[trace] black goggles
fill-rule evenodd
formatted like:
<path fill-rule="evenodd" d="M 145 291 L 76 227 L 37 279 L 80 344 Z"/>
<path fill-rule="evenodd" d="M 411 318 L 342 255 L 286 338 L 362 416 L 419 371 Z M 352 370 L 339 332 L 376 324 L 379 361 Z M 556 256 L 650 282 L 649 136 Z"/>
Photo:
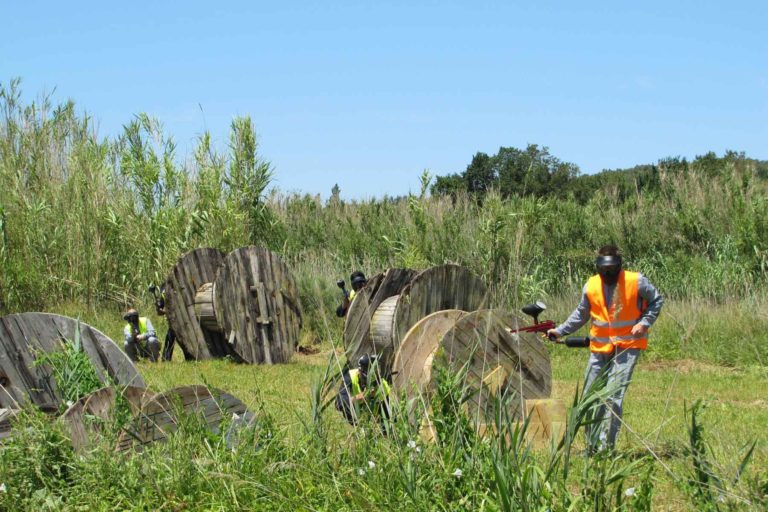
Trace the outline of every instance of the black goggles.
<path fill-rule="evenodd" d="M 598 256 L 595 262 L 597 269 L 599 273 L 609 273 L 617 271 L 621 266 L 622 261 L 620 257 L 616 256 Z"/>

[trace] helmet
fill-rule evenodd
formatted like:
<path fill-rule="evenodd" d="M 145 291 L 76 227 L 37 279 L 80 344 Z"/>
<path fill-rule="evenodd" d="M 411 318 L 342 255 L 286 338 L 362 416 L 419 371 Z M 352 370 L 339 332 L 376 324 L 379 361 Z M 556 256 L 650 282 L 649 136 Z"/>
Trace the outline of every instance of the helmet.
<path fill-rule="evenodd" d="M 371 355 L 365 354 L 358 359 L 358 368 L 366 374 L 371 365 L 375 362 L 377 358 L 375 355 Z"/>
<path fill-rule="evenodd" d="M 622 266 L 622 259 L 620 255 L 603 255 L 596 258 L 595 264 L 598 273 L 607 284 L 614 284 L 617 282 Z"/>
<path fill-rule="evenodd" d="M 350 281 L 353 287 L 356 285 L 360 285 L 362 286 L 366 284 L 367 280 L 365 276 L 362 272 L 358 271 L 354 271 L 350 276 Z"/>
<path fill-rule="evenodd" d="M 139 315 L 138 311 L 133 308 L 129 308 L 123 316 L 123 319 L 130 322 L 133 319 L 138 319 Z"/>

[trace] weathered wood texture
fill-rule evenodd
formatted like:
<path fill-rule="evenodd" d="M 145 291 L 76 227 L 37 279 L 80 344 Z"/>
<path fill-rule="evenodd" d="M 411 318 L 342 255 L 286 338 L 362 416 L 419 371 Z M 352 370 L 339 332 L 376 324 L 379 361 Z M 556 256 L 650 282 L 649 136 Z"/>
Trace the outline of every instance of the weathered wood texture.
<path fill-rule="evenodd" d="M 213 248 L 199 248 L 182 255 L 167 277 L 165 290 L 167 317 L 170 326 L 176 333 L 177 341 L 183 348 L 186 355 L 195 360 L 209 359 L 213 357 L 223 357 L 231 353 L 221 332 L 202 330 L 195 311 L 195 297 L 199 288 L 204 284 L 213 282 L 224 257 L 223 252 Z"/>
<path fill-rule="evenodd" d="M 467 311 L 474 311 L 486 306 L 488 292 L 486 284 L 464 267 L 452 264 L 447 264 L 430 268 L 417 275 L 401 293 L 401 298 L 398 302 L 394 322 L 395 330 L 392 337 L 395 349 L 399 346 L 400 342 L 409 330 L 420 320 L 433 312 L 452 309 Z"/>
<path fill-rule="evenodd" d="M 0 386 L 0 407 L 16 407 L 27 399 L 45 410 L 57 410 L 62 403 L 51 368 L 46 365 L 35 366 L 36 353 L 61 351 L 65 342 L 74 340 L 78 321 L 72 318 L 48 313 L 21 313 L 0 317 L 0 382 L 5 383 Z M 82 348 L 93 364 L 99 377 L 105 384 L 112 381 L 120 385 L 144 387 L 145 383 L 128 356 L 107 336 L 87 324 L 80 322 L 79 329 Z"/>
<path fill-rule="evenodd" d="M 131 424 L 125 427 L 118 440 L 117 450 L 122 451 L 131 450 L 142 451 L 145 446 L 155 442 L 164 442 L 168 436 L 177 430 L 180 422 L 191 416 L 202 422 L 213 432 L 218 432 L 222 419 L 232 419 L 234 414 L 240 416 L 246 413 L 246 407 L 240 400 L 227 393 L 200 385 L 176 388 L 156 395 L 146 403 Z"/>
<path fill-rule="evenodd" d="M 459 372 L 464 365 L 469 363 L 464 383 L 475 391 L 467 404 L 467 412 L 477 424 L 485 423 L 488 418 L 493 418 L 495 403 L 504 403 L 509 418 L 520 419 L 523 414 L 522 404 L 529 399 L 548 398 L 551 390 L 551 367 L 548 353 L 543 343 L 532 333 L 511 334 L 507 328 L 518 323 L 522 325 L 524 321 L 503 310 L 481 310 L 470 313 L 459 319 L 443 337 L 433 363 L 444 365 L 452 372 Z M 503 400 L 495 400 L 500 395 Z"/>
<path fill-rule="evenodd" d="M 214 283 L 205 283 L 198 290 L 195 297 L 195 312 L 201 326 L 205 330 L 216 332 L 224 332 L 219 324 L 216 316 L 216 312 L 213 303 L 213 293 Z"/>
<path fill-rule="evenodd" d="M 468 313 L 458 310 L 443 310 L 428 315 L 411 328 L 402 340 L 394 358 L 393 369 L 393 387 L 398 394 L 404 393 L 409 400 L 426 395 L 431 379 L 432 360 L 446 332 L 452 328 L 459 319 Z"/>
<path fill-rule="evenodd" d="M 266 249 L 252 246 L 234 250 L 226 256 L 214 283 L 213 303 L 219 325 L 223 328 L 225 337 L 236 354 L 247 363 L 264 363 L 271 364 L 288 362 L 294 352 L 299 340 L 302 318 L 298 289 L 294 278 L 288 267 L 277 255 Z"/>
<path fill-rule="evenodd" d="M 371 342 L 376 353 L 380 353 L 385 350 L 391 347 L 393 343 L 392 336 L 394 328 L 394 323 L 395 311 L 400 295 L 393 295 L 382 302 L 372 315 L 370 330 Z"/>
<path fill-rule="evenodd" d="M 391 268 L 369 279 L 367 285 L 358 292 L 350 307 L 346 317 L 343 340 L 348 361 L 355 361 L 361 356 L 367 353 L 375 353 L 370 331 L 371 327 L 371 318 L 382 303 L 389 298 L 399 294 L 418 273 L 416 270 Z"/>
<path fill-rule="evenodd" d="M 59 421 L 63 424 L 68 432 L 72 444 L 76 451 L 80 451 L 92 445 L 94 441 L 100 437 L 105 428 L 110 429 L 115 418 L 116 408 L 122 406 L 127 407 L 131 415 L 137 414 L 144 404 L 155 394 L 145 389 L 130 386 L 126 388 L 105 387 L 91 393 L 80 399 L 71 406 L 59 417 Z M 118 392 L 121 396 L 122 400 L 118 403 Z"/>
<path fill-rule="evenodd" d="M 558 444 L 562 439 L 565 433 L 566 426 L 567 412 L 565 404 L 561 399 L 538 399 L 526 400 L 525 404 L 526 408 L 526 419 L 530 417 L 526 433 L 526 438 L 530 440 L 534 446 L 541 448 L 546 448 L 553 444 Z"/>
<path fill-rule="evenodd" d="M 1 443 L 12 435 L 12 421 L 19 412 L 21 410 L 17 409 L 0 408 L 0 443 Z"/>

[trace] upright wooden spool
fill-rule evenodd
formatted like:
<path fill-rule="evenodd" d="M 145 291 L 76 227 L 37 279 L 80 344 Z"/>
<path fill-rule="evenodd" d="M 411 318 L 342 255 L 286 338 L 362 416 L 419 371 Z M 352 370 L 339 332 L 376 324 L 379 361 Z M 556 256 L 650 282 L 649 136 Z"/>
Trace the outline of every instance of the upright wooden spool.
<path fill-rule="evenodd" d="M 167 278 L 165 290 L 167 318 L 170 326 L 177 335 L 177 340 L 187 357 L 194 360 L 202 360 L 217 357 L 223 357 L 232 353 L 222 333 L 218 330 L 208 330 L 201 327 L 195 308 L 195 298 L 201 286 L 214 281 L 216 273 L 224 258 L 223 253 L 217 249 L 209 248 L 198 248 L 185 254 L 179 259 Z"/>
<path fill-rule="evenodd" d="M 58 410 L 63 400 L 57 389 L 52 370 L 46 365 L 35 366 L 36 355 L 40 352 L 48 353 L 62 350 L 62 343 L 74 340 L 78 321 L 72 318 L 48 313 L 20 313 L 0 317 L 0 408 L 14 408 L 28 399 L 37 406 L 50 411 Z M 106 384 L 112 381 L 122 386 L 132 386 L 145 387 L 145 383 L 134 365 L 123 351 L 110 338 L 87 324 L 79 322 L 79 334 L 82 348 L 92 363 L 100 380 Z"/>
<path fill-rule="evenodd" d="M 393 325 L 395 329 L 392 335 L 394 346 L 397 347 L 408 331 L 423 318 L 436 311 L 455 309 L 465 311 L 474 311 L 486 306 L 488 290 L 484 282 L 466 268 L 455 264 L 446 264 L 427 269 L 417 275 L 403 291 L 397 306 Z"/>
<path fill-rule="evenodd" d="M 458 265 L 448 264 L 434 267 L 418 273 L 396 269 L 389 269 L 380 280 L 362 290 L 363 295 L 355 299 L 349 311 L 344 334 L 348 361 L 354 361 L 365 353 L 376 354 L 380 357 L 380 367 L 385 374 L 390 370 L 395 353 L 402 339 L 411 328 L 423 318 L 437 311 L 454 309 L 472 311 L 484 306 L 487 299 L 487 286 L 467 269 Z"/>
<path fill-rule="evenodd" d="M 549 398 L 551 390 L 551 367 L 548 353 L 542 341 L 533 333 L 510 333 L 509 328 L 516 325 L 524 325 L 524 321 L 503 310 L 480 310 L 468 314 L 459 319 L 443 336 L 437 354 L 433 360 L 433 365 L 443 365 L 452 373 L 458 372 L 469 362 L 464 384 L 474 390 L 467 404 L 467 412 L 478 426 L 485 424 L 488 419 L 494 417 L 494 407 L 500 394 L 510 419 L 522 419 L 525 400 Z"/>
<path fill-rule="evenodd" d="M 233 414 L 239 416 L 246 414 L 247 410 L 244 404 L 237 398 L 227 393 L 200 385 L 176 388 L 156 395 L 144 404 L 132 423 L 125 428 L 118 439 L 117 451 L 131 450 L 142 451 L 148 444 L 167 441 L 168 435 L 176 431 L 184 415 L 195 415 L 213 432 L 217 432 L 223 419 L 233 419 Z"/>
<path fill-rule="evenodd" d="M 371 336 L 371 319 L 379 307 L 386 300 L 399 294 L 418 273 L 416 270 L 391 268 L 369 279 L 367 285 L 359 291 L 351 304 L 346 316 L 343 340 L 348 361 L 356 361 L 362 355 L 376 352 Z"/>
<path fill-rule="evenodd" d="M 233 351 L 243 360 L 249 363 L 261 363 L 274 364 L 288 362 L 295 350 L 299 340 L 302 318 L 298 289 L 294 278 L 288 267 L 277 255 L 266 249 L 252 246 L 235 250 L 227 255 L 216 277 L 213 288 L 213 303 L 216 317 Z"/>

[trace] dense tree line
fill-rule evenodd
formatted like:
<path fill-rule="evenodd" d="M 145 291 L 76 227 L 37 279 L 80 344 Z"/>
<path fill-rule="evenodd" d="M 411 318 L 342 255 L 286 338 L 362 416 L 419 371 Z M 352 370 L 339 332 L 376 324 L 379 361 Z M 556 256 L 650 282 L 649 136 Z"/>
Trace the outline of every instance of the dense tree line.
<path fill-rule="evenodd" d="M 461 193 L 469 193 L 481 197 L 491 190 L 496 190 L 503 198 L 528 196 L 537 197 L 570 198 L 579 201 L 587 201 L 599 190 L 612 194 L 622 200 L 631 195 L 659 191 L 663 175 L 697 173 L 707 177 L 721 177 L 733 172 L 754 168 L 759 179 L 768 179 L 768 162 L 748 158 L 743 152 L 727 151 L 722 157 L 711 151 L 690 161 L 681 157 L 672 157 L 659 160 L 656 164 L 644 164 L 625 169 L 604 170 L 595 174 L 583 174 L 575 163 L 565 162 L 550 154 L 549 148 L 530 143 L 524 150 L 511 147 L 501 147 L 497 153 L 491 156 L 482 152 L 476 153 L 464 172 L 437 177 L 431 188 L 432 195 L 448 195 L 455 197 Z"/>

